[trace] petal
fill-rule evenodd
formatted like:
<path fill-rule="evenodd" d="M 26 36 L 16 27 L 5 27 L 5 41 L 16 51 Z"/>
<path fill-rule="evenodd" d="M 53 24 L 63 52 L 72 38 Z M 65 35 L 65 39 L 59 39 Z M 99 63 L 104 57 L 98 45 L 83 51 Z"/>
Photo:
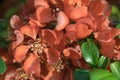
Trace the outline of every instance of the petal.
<path fill-rule="evenodd" d="M 92 29 L 88 29 L 88 26 L 84 24 L 80 24 L 80 23 L 76 25 L 76 37 L 79 38 L 85 38 L 92 33 Z"/>
<path fill-rule="evenodd" d="M 76 29 L 76 28 L 74 24 L 71 24 L 67 26 L 66 29 L 66 35 L 68 38 L 69 39 L 73 41 L 76 40 L 76 35 L 75 37 Z"/>
<path fill-rule="evenodd" d="M 40 27 L 45 27 L 46 25 L 46 24 L 38 21 L 35 14 L 34 14 L 32 15 L 31 15 L 30 19 L 29 24 L 33 23 Z"/>
<path fill-rule="evenodd" d="M 111 29 L 111 30 L 104 31 L 100 31 L 96 33 L 95 32 L 95 37 L 98 41 L 103 42 L 109 42 L 113 40 L 115 36 L 119 35 L 120 33 L 120 29 L 112 28 Z"/>
<path fill-rule="evenodd" d="M 43 39 L 47 44 L 51 45 L 55 45 L 57 40 L 57 36 L 56 36 L 55 32 L 49 29 L 45 29 L 44 31 L 43 29 L 41 35 Z"/>
<path fill-rule="evenodd" d="M 40 76 L 40 74 L 41 70 L 39 61 L 37 55 L 35 53 L 31 53 L 27 59 L 25 61 L 22 67 L 26 73 L 31 74 L 35 74 L 36 76 Z"/>
<path fill-rule="evenodd" d="M 105 56 L 111 58 L 113 58 L 114 53 L 115 41 L 113 40 L 109 42 L 102 42 L 101 45 L 101 53 Z"/>
<path fill-rule="evenodd" d="M 36 14 L 37 19 L 39 22 L 46 23 L 51 22 L 53 19 L 52 12 L 51 8 L 47 8 L 43 6 L 42 6 L 38 8 L 37 7 Z"/>
<path fill-rule="evenodd" d="M 10 24 L 13 29 L 18 28 L 20 26 L 21 20 L 20 22 L 20 17 L 16 15 L 13 15 L 10 20 Z"/>
<path fill-rule="evenodd" d="M 17 47 L 13 53 L 15 61 L 20 63 L 24 60 L 27 53 L 29 49 L 29 47 L 24 45 L 21 45 Z"/>
<path fill-rule="evenodd" d="M 104 5 L 103 0 L 92 0 L 89 6 L 89 9 L 91 13 L 95 16 L 101 14 L 102 13 L 104 9 Z"/>
<path fill-rule="evenodd" d="M 88 5 L 90 2 L 90 0 L 80 0 L 82 1 L 82 5 Z"/>
<path fill-rule="evenodd" d="M 97 40 L 101 42 L 108 42 L 112 41 L 114 37 L 111 33 L 110 31 L 100 31 L 94 34 L 96 39 Z"/>
<path fill-rule="evenodd" d="M 34 0 L 34 6 L 37 8 L 41 6 L 43 6 L 47 8 L 49 8 L 49 7 L 48 3 L 44 0 Z"/>
<path fill-rule="evenodd" d="M 84 17 L 86 18 L 82 18 L 77 21 L 78 25 L 80 23 L 88 25 L 89 29 L 91 29 L 95 31 L 96 31 L 97 25 L 96 27 L 96 22 L 93 18 L 89 17 Z"/>
<path fill-rule="evenodd" d="M 44 79 L 45 80 L 60 80 L 60 74 L 56 72 L 51 70 L 48 74 Z"/>
<path fill-rule="evenodd" d="M 37 28 L 36 26 L 26 25 L 24 27 L 23 25 L 20 29 L 21 32 L 26 35 L 34 39 L 35 40 L 37 35 L 37 31 L 38 33 Z"/>
<path fill-rule="evenodd" d="M 55 29 L 55 30 L 60 31 L 64 29 L 68 24 L 69 23 L 69 19 L 68 18 L 64 12 L 60 11 L 58 14 L 57 23 Z"/>
<path fill-rule="evenodd" d="M 64 56 L 68 59 L 76 60 L 81 58 L 82 56 L 80 52 L 79 52 L 74 48 L 69 47 L 71 48 L 67 48 L 63 50 L 63 52 Z"/>
<path fill-rule="evenodd" d="M 70 68 L 66 68 L 68 69 L 64 70 L 63 75 L 61 78 L 63 78 L 60 80 L 73 80 L 73 70 Z"/>
<path fill-rule="evenodd" d="M 60 56 L 60 54 L 56 49 L 52 47 L 53 48 L 44 48 L 44 52 L 46 53 L 47 58 L 47 62 L 50 64 L 55 64 L 58 60 Z"/>
<path fill-rule="evenodd" d="M 57 35 L 57 40 L 56 44 L 59 44 L 62 39 L 63 39 L 64 35 L 65 34 L 61 31 L 55 31 L 56 37 Z"/>
<path fill-rule="evenodd" d="M 16 39 L 15 44 L 16 46 L 22 43 L 24 39 L 24 35 L 18 30 L 15 30 L 14 33 L 16 35 Z"/>
<path fill-rule="evenodd" d="M 73 20 L 78 20 L 79 18 L 86 17 L 88 14 L 88 8 L 85 6 L 80 6 L 82 7 L 77 7 L 73 9 L 70 15 L 70 18 Z"/>
<path fill-rule="evenodd" d="M 60 42 L 56 45 L 54 46 L 61 54 L 63 51 L 66 46 L 66 36 L 64 34 L 63 37 Z"/>
<path fill-rule="evenodd" d="M 108 17 L 101 15 L 95 17 L 97 24 L 97 30 L 101 31 L 106 30 L 110 30 L 111 28 L 109 26 L 110 21 L 109 21 Z"/>

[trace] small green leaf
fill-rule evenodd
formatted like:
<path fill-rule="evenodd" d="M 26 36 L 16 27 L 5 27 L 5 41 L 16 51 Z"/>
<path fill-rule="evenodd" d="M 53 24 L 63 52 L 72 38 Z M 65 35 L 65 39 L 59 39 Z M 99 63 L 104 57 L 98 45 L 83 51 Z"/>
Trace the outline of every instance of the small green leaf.
<path fill-rule="evenodd" d="M 88 41 L 83 43 L 81 46 L 82 54 L 86 62 L 90 65 L 95 67 L 97 65 L 99 56 L 99 51 L 96 45 L 92 40 L 88 40 Z"/>
<path fill-rule="evenodd" d="M 119 80 L 119 78 L 115 75 L 114 74 L 109 72 L 108 70 L 100 69 L 92 69 L 94 70 L 90 71 L 90 80 Z"/>
<path fill-rule="evenodd" d="M 120 62 L 116 61 L 116 62 L 110 64 L 111 71 L 116 75 L 119 77 L 120 80 Z"/>
<path fill-rule="evenodd" d="M 74 72 L 74 80 L 89 80 L 89 70 L 84 70 L 76 69 Z"/>
<path fill-rule="evenodd" d="M 101 68 L 106 68 L 110 60 L 108 60 L 110 59 L 103 56 L 101 56 L 98 62 L 98 67 Z"/>
<path fill-rule="evenodd" d="M 6 70 L 6 65 L 2 58 L 0 56 L 0 74 L 3 74 Z"/>
<path fill-rule="evenodd" d="M 120 24 L 119 23 L 116 27 L 116 28 L 120 28 Z"/>

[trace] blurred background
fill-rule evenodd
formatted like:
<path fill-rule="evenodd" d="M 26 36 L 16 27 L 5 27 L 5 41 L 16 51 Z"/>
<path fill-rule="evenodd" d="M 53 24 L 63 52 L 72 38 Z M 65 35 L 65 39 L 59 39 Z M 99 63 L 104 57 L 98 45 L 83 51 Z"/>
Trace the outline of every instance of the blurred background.
<path fill-rule="evenodd" d="M 17 12 L 20 10 L 20 6 L 24 4 L 23 3 L 27 0 L 0 0 L 0 47 L 7 47 L 8 43 L 9 45 L 9 40 L 7 39 L 8 35 L 8 31 L 7 31 L 9 24 L 9 20 L 13 14 L 19 13 Z M 116 27 L 120 28 L 120 0 L 107 0 L 110 4 L 112 7 L 112 13 L 110 17 L 110 21 L 111 21 L 113 26 L 118 26 Z"/>

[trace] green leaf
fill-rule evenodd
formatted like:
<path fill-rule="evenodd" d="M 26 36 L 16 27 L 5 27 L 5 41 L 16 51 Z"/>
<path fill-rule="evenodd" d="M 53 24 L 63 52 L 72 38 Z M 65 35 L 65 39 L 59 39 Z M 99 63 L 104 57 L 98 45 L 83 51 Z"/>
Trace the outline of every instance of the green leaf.
<path fill-rule="evenodd" d="M 3 74 L 6 70 L 6 65 L 2 58 L 0 56 L 0 74 Z"/>
<path fill-rule="evenodd" d="M 86 62 L 90 65 L 95 67 L 97 65 L 99 56 L 99 51 L 96 45 L 92 40 L 88 40 L 88 41 L 83 43 L 81 46 L 82 54 Z"/>
<path fill-rule="evenodd" d="M 101 68 L 106 68 L 108 64 L 110 61 L 110 59 L 103 56 L 101 56 L 98 62 L 98 67 Z"/>
<path fill-rule="evenodd" d="M 115 15 L 119 14 L 119 10 L 116 6 L 112 6 L 112 14 L 116 14 Z"/>
<path fill-rule="evenodd" d="M 74 72 L 74 80 L 89 80 L 89 70 L 84 70 L 76 69 Z"/>
<path fill-rule="evenodd" d="M 120 28 L 120 24 L 119 23 L 116 27 L 116 28 Z"/>
<path fill-rule="evenodd" d="M 90 71 L 90 80 L 119 80 L 119 78 L 115 75 L 114 74 L 109 72 L 108 70 L 100 69 L 92 69 L 94 70 Z"/>
<path fill-rule="evenodd" d="M 120 62 L 116 61 L 116 62 L 110 64 L 111 71 L 116 75 L 119 77 L 120 80 Z"/>

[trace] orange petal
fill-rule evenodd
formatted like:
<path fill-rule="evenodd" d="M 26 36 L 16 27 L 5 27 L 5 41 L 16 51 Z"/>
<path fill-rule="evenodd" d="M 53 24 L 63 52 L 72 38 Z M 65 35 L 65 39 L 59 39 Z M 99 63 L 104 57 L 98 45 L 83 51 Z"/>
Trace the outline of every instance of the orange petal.
<path fill-rule="evenodd" d="M 27 53 L 29 49 L 29 47 L 24 45 L 21 45 L 17 47 L 14 52 L 13 51 L 15 61 L 20 63 L 24 60 Z"/>
<path fill-rule="evenodd" d="M 45 27 L 46 25 L 46 24 L 38 21 L 35 14 L 34 14 L 30 16 L 30 19 L 29 24 L 33 23 L 40 27 Z"/>
<path fill-rule="evenodd" d="M 74 8 L 72 12 L 71 13 L 70 18 L 73 20 L 78 20 L 79 18 L 86 17 L 88 14 L 88 8 L 85 6 L 80 6 L 82 7 L 78 7 Z"/>
<path fill-rule="evenodd" d="M 101 53 L 105 56 L 111 58 L 113 58 L 114 53 L 115 41 L 113 40 L 109 42 L 102 42 L 101 45 Z"/>
<path fill-rule="evenodd" d="M 57 35 L 57 40 L 56 44 L 59 44 L 62 39 L 63 39 L 64 35 L 65 34 L 61 31 L 55 31 L 56 37 Z"/>
<path fill-rule="evenodd" d="M 45 48 L 44 51 L 46 54 L 48 63 L 53 64 L 55 64 L 58 60 L 60 56 L 60 54 L 56 49 L 52 47 L 53 48 Z"/>
<path fill-rule="evenodd" d="M 20 29 L 21 32 L 26 35 L 34 39 L 35 41 L 37 34 L 37 27 L 36 26 L 26 25 L 24 27 L 23 25 Z"/>
<path fill-rule="evenodd" d="M 45 76 L 44 80 L 60 80 L 60 76 L 62 76 L 60 74 L 52 70 L 47 74 L 49 75 Z"/>
<path fill-rule="evenodd" d="M 76 37 L 79 38 L 85 38 L 92 33 L 92 29 L 88 29 L 88 26 L 84 24 L 77 24 L 76 27 Z"/>
<path fill-rule="evenodd" d="M 43 6 L 42 6 L 38 8 L 37 8 L 36 12 L 36 16 L 39 22 L 46 23 L 51 22 L 53 19 L 52 12 L 51 8 L 47 8 Z"/>
<path fill-rule="evenodd" d="M 64 49 L 63 53 L 66 58 L 69 59 L 75 60 L 80 59 L 82 55 L 80 54 L 82 53 L 78 52 L 75 48 L 68 48 Z"/>
<path fill-rule="evenodd" d="M 48 3 L 44 0 L 34 0 L 34 6 L 37 8 L 41 6 L 43 6 L 47 8 L 49 8 L 49 7 Z"/>
<path fill-rule="evenodd" d="M 71 68 L 67 68 L 66 71 L 65 69 L 60 80 L 73 80 L 73 70 Z"/>
<path fill-rule="evenodd" d="M 31 74 L 36 74 L 36 76 L 40 76 L 40 74 L 41 70 L 39 61 L 37 55 L 35 53 L 31 53 L 30 55 L 25 61 L 22 67 L 26 73 Z"/>
<path fill-rule="evenodd" d="M 109 42 L 113 40 L 115 36 L 119 35 L 120 33 L 120 29 L 112 28 L 111 29 L 111 30 L 104 31 L 100 31 L 96 33 L 95 32 L 95 37 L 98 41 L 103 42 Z"/>
<path fill-rule="evenodd" d="M 90 2 L 90 0 L 80 0 L 82 1 L 82 5 L 88 5 Z"/>
<path fill-rule="evenodd" d="M 92 0 L 89 6 L 89 9 L 91 13 L 95 16 L 101 14 L 102 13 L 104 9 L 104 5 L 103 0 Z"/>
<path fill-rule="evenodd" d="M 42 31 L 41 35 L 43 39 L 47 44 L 51 45 L 55 45 L 57 41 L 57 37 L 54 31 L 53 31 L 49 29 L 45 29 L 47 30 L 42 30 Z"/>
<path fill-rule="evenodd" d="M 97 30 L 99 31 L 108 30 L 112 29 L 109 27 L 109 22 L 110 24 L 108 17 L 107 17 L 103 15 L 100 15 L 95 17 L 97 24 Z"/>
<path fill-rule="evenodd" d="M 75 37 L 76 29 L 74 24 L 71 24 L 67 26 L 66 29 L 66 35 L 69 39 L 74 41 L 75 39 L 76 41 L 76 35 Z"/>
<path fill-rule="evenodd" d="M 82 18 L 77 21 L 77 23 L 80 23 L 88 25 L 89 29 L 91 29 L 95 31 L 96 31 L 97 26 L 96 25 L 96 21 L 90 17 L 84 17 L 86 18 Z"/>
<path fill-rule="evenodd" d="M 69 19 L 68 18 L 64 12 L 60 11 L 58 14 L 57 23 L 55 29 L 55 30 L 60 31 L 64 29 L 68 24 L 69 23 Z"/>

